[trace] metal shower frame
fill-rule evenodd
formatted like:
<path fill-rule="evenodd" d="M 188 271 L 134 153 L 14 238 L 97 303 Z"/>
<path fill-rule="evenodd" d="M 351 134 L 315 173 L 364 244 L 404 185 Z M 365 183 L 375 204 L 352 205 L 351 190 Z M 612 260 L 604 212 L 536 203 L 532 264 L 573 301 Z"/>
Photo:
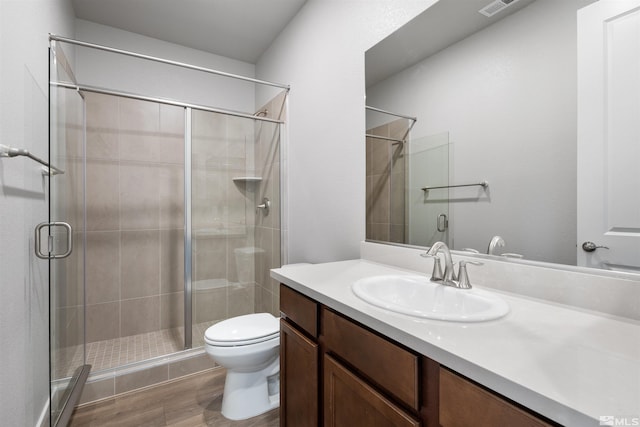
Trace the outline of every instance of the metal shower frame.
<path fill-rule="evenodd" d="M 69 82 L 49 81 L 50 86 L 76 90 L 80 93 L 89 92 L 118 96 L 133 99 L 181 107 L 185 110 L 185 215 L 185 236 L 184 241 L 185 249 L 191 248 L 192 244 L 191 215 L 191 177 L 190 173 L 191 165 L 191 112 L 195 109 L 209 112 L 218 113 L 260 121 L 284 124 L 284 121 L 244 112 L 216 108 L 209 106 L 182 102 L 170 99 L 158 97 L 153 97 L 127 92 Z M 49 33 L 49 41 L 52 48 L 58 42 L 122 55 L 206 73 L 210 74 L 283 89 L 288 93 L 291 89 L 290 85 L 257 79 L 204 67 L 154 56 L 73 39 Z M 184 263 L 185 279 L 184 298 L 185 305 L 184 316 L 185 349 L 192 349 L 192 312 L 189 307 L 192 295 L 192 258 L 190 250 L 185 250 Z M 286 96 L 284 103 L 288 101 Z"/>

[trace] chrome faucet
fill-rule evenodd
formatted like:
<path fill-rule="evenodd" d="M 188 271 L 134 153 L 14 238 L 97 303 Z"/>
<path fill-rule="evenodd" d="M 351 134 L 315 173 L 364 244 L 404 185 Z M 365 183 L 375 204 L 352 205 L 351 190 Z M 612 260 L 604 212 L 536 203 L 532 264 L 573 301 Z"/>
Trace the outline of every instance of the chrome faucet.
<path fill-rule="evenodd" d="M 438 277 L 440 274 L 433 274 L 431 281 L 442 281 L 444 284 L 457 287 L 457 284 L 453 281 L 455 280 L 453 263 L 450 251 L 446 244 L 444 242 L 438 241 L 432 245 L 428 251 L 421 256 L 435 258 L 434 263 L 434 273 L 441 268 L 437 254 L 441 251 L 444 255 L 445 265 L 443 277 Z"/>
<path fill-rule="evenodd" d="M 459 272 L 456 278 L 454 271 L 454 266 L 449 248 L 444 242 L 438 241 L 432 245 L 426 253 L 421 254 L 421 256 L 434 258 L 434 266 L 431 280 L 444 285 L 462 289 L 471 289 L 471 285 L 466 268 L 466 264 L 478 265 L 482 265 L 482 262 L 466 261 L 462 260 L 459 264 Z M 444 274 L 442 272 L 440 263 L 439 252 L 444 254 L 445 265 Z"/>
<path fill-rule="evenodd" d="M 504 239 L 500 236 L 496 235 L 491 240 L 488 246 L 487 253 L 487 254 L 492 255 L 494 254 L 496 248 L 499 247 L 504 247 L 506 243 L 505 243 Z"/>

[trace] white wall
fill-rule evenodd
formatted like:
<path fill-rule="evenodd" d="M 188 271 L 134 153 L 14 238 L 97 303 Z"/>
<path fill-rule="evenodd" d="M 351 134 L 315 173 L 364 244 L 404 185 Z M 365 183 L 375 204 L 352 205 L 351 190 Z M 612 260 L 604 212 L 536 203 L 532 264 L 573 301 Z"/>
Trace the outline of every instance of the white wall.
<path fill-rule="evenodd" d="M 80 83 L 151 96 L 252 113 L 255 111 L 255 89 L 253 83 L 213 75 L 206 73 L 92 49 L 77 47 L 76 75 Z M 110 27 L 83 20 L 76 20 L 76 38 L 80 40 L 163 58 L 249 77 L 255 77 L 255 65 L 209 53 Z"/>
<path fill-rule="evenodd" d="M 367 91 L 367 99 L 376 107 L 418 116 L 418 120 L 412 132 L 412 139 L 448 131 L 453 145 L 451 184 L 490 181 L 488 196 L 477 188 L 451 190 L 450 219 L 453 246 L 458 249 L 469 247 L 484 251 L 493 235 L 502 235 L 508 244 L 502 251 L 520 253 L 531 259 L 576 265 L 576 146 L 577 142 L 576 43 L 576 10 L 588 1 L 572 1 L 538 0 L 522 10 L 378 84 Z"/>
<path fill-rule="evenodd" d="M 37 259 L 33 250 L 33 232 L 35 225 L 48 219 L 47 191 L 48 179 L 41 176 L 38 164 L 27 158 L 0 158 L 0 300 L 2 305 L 0 313 L 0 424 L 8 426 L 35 426 L 47 402 L 49 389 L 48 273 L 47 262 Z M 0 0 L 0 144 L 28 149 L 40 157 L 47 158 L 48 102 L 48 32 L 73 36 L 74 17 L 69 0 Z"/>
<path fill-rule="evenodd" d="M 292 87 L 289 99 L 288 151 L 285 155 L 288 159 L 288 237 L 289 262 L 321 262 L 359 257 L 359 242 L 365 239 L 365 169 L 364 52 L 434 2 L 434 0 L 309 0 L 303 8 L 255 65 L 258 78 L 288 83 Z"/>

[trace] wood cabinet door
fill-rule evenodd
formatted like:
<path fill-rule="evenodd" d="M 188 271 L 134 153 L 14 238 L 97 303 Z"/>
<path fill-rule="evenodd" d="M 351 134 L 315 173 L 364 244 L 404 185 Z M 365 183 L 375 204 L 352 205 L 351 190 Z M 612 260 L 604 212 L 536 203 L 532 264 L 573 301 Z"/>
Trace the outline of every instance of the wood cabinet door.
<path fill-rule="evenodd" d="M 280 375 L 280 427 L 318 427 L 318 365 L 319 353 L 318 344 L 312 341 L 294 328 L 286 320 L 281 320 Z"/>
<path fill-rule="evenodd" d="M 440 392 L 439 401 L 440 405 L 439 418 L 442 427 L 466 427 L 470 426 L 507 427 L 550 427 L 551 425 L 513 405 L 500 397 L 479 387 L 447 369 L 441 368 L 440 373 Z"/>
<path fill-rule="evenodd" d="M 323 386 L 323 403 L 324 425 L 328 427 L 373 427 L 408 426 L 415 427 L 420 426 L 420 422 L 390 401 L 354 374 L 348 370 L 329 355 L 325 354 L 323 360 L 324 381 Z"/>

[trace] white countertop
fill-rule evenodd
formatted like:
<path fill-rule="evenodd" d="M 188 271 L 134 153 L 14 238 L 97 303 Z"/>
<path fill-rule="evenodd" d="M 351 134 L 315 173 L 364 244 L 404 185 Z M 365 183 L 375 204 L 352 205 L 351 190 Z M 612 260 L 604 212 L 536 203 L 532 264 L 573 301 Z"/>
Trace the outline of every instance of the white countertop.
<path fill-rule="evenodd" d="M 271 276 L 282 283 L 422 354 L 559 423 L 569 426 L 598 426 L 602 416 L 613 416 L 631 425 L 640 422 L 640 324 L 636 321 L 604 315 L 485 288 L 501 296 L 510 305 L 510 312 L 501 319 L 477 323 L 464 323 L 419 319 L 378 308 L 359 299 L 351 292 L 351 285 L 360 278 L 389 274 L 417 274 L 412 271 L 364 260 L 352 260 L 322 264 L 290 266 L 272 270 Z"/>

